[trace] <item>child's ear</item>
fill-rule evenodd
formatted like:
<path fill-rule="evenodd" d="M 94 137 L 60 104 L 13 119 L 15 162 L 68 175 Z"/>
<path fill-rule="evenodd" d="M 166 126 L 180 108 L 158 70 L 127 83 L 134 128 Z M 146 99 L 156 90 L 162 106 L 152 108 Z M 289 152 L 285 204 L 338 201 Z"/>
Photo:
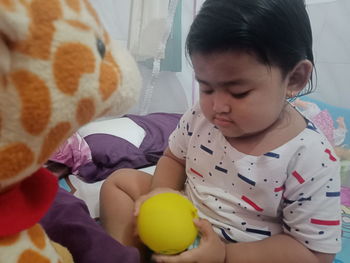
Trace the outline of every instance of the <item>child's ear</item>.
<path fill-rule="evenodd" d="M 308 60 L 304 60 L 300 61 L 288 75 L 288 90 L 293 93 L 297 93 L 301 91 L 307 84 L 310 79 L 312 73 L 313 67 L 312 63 Z"/>

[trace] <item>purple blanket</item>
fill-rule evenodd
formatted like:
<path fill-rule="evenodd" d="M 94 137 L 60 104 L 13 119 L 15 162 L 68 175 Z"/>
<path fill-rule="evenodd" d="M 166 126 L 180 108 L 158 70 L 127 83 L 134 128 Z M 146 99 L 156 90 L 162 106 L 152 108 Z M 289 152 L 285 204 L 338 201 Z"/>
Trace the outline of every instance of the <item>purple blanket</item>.
<path fill-rule="evenodd" d="M 90 216 L 87 208 L 84 202 L 62 189 L 60 189 L 52 206 L 44 218 L 40 222 L 46 231 L 49 237 L 54 241 L 68 248 L 73 256 L 75 263 L 94 263 L 98 262 L 109 263 L 129 263 L 140 262 L 139 255 L 137 249 L 130 247 L 125 247 L 109 236 Z"/>
<path fill-rule="evenodd" d="M 158 113 L 154 113 L 142 116 L 129 114 L 125 116 L 129 118 L 144 129 L 146 134 L 139 148 L 122 138 L 111 135 L 99 133 L 89 135 L 84 138 L 88 144 L 91 150 L 92 161 L 80 167 L 78 174 L 81 179 L 89 183 L 99 181 L 104 179 L 114 171 L 121 168 L 142 168 L 156 164 L 168 144 L 168 138 L 170 134 L 175 128 L 182 114 Z"/>
<path fill-rule="evenodd" d="M 341 187 L 341 204 L 346 205 L 344 206 L 350 207 L 350 187 Z"/>

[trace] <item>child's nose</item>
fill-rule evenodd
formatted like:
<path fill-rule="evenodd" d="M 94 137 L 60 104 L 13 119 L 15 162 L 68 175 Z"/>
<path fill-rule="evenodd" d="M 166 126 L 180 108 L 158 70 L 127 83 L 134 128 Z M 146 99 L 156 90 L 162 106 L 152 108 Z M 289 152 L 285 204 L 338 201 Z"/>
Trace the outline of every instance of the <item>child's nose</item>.
<path fill-rule="evenodd" d="M 228 113 L 230 110 L 230 106 L 228 102 L 228 94 L 226 94 L 223 92 L 215 92 L 213 100 L 213 110 L 217 113 Z"/>

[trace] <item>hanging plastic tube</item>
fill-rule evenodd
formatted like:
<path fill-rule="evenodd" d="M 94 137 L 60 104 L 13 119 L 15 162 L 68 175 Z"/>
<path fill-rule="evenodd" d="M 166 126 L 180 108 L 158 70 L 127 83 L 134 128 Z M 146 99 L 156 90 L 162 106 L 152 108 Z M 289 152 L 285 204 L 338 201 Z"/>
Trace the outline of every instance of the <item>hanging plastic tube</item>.
<path fill-rule="evenodd" d="M 306 1 L 306 5 L 314 4 L 318 4 L 325 3 L 335 2 L 337 0 L 306 0 L 305 3 Z"/>
<path fill-rule="evenodd" d="M 196 85 L 195 75 L 193 71 L 192 72 L 192 102 L 191 100 L 192 104 L 191 103 L 192 107 L 195 103 L 197 99 L 196 96 L 196 92 L 197 88 L 196 90 L 197 84 Z M 193 7 L 192 20 L 194 20 L 197 12 L 197 0 L 194 0 L 193 3 Z"/>
<path fill-rule="evenodd" d="M 156 82 L 159 76 L 160 70 L 160 63 L 162 58 L 163 58 L 166 46 L 173 24 L 175 14 L 177 8 L 178 0 L 170 0 L 169 4 L 168 15 L 166 22 L 165 29 L 161 40 L 155 56 L 153 61 L 153 65 L 151 77 L 149 82 L 147 86 L 145 87 L 144 96 L 142 100 L 140 110 L 140 114 L 143 115 L 147 114 L 150 106 L 154 88 Z"/>

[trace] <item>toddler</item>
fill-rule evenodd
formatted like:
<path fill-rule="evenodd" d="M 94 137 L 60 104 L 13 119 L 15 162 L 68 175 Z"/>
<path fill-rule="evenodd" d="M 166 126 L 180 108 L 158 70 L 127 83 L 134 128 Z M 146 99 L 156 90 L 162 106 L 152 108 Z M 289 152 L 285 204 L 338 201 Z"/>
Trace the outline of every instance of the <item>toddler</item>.
<path fill-rule="evenodd" d="M 116 239 L 126 245 L 138 247 L 143 254 L 145 250 L 135 234 L 135 220 L 140 204 L 148 198 L 160 192 L 182 191 L 197 208 L 200 219 L 195 221 L 201 236 L 199 246 L 174 256 L 162 255 L 152 255 L 155 262 L 242 262 L 246 263 L 253 262 L 331 262 L 341 247 L 340 212 L 340 187 L 339 164 L 331 145 L 314 124 L 289 104 L 288 99 L 312 92 L 313 88 L 311 78 L 313 67 L 312 38 L 310 23 L 303 0 L 206 0 L 193 23 L 186 40 L 186 49 L 193 66 L 195 76 L 199 84 L 200 101 L 185 113 L 169 139 L 169 145 L 158 163 L 153 176 L 139 171 L 128 169 L 118 170 L 106 180 L 101 191 L 101 221 L 104 228 Z"/>

